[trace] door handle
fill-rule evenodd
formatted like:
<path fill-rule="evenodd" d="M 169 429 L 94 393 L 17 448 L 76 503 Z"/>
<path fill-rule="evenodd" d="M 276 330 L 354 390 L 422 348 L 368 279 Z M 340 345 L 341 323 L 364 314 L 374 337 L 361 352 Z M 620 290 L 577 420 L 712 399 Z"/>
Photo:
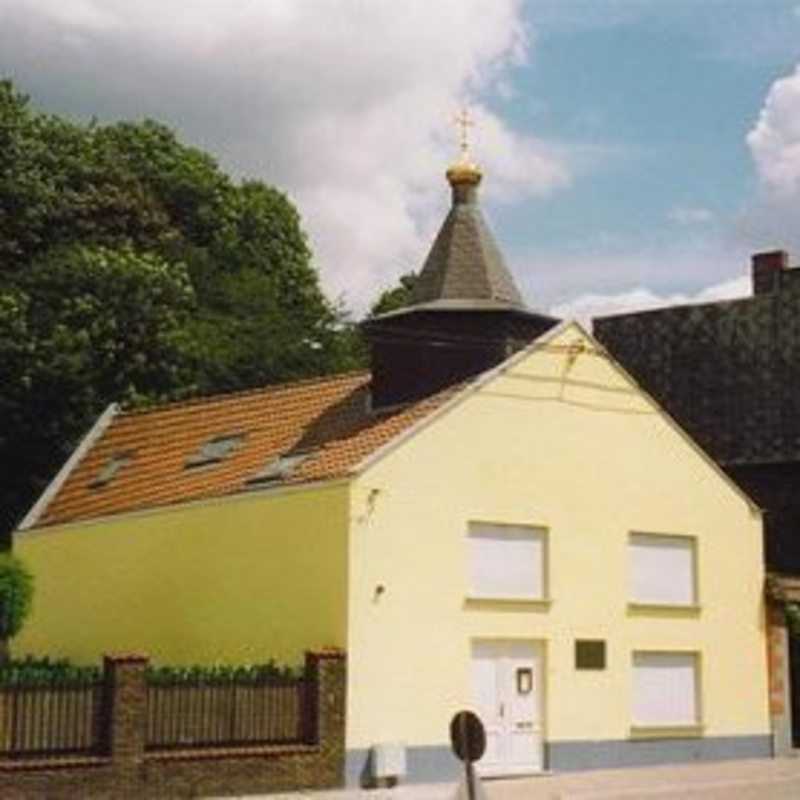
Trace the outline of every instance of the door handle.
<path fill-rule="evenodd" d="M 529 721 L 518 721 L 515 727 L 520 730 L 524 730 L 533 729 L 533 722 Z"/>
<path fill-rule="evenodd" d="M 500 703 L 499 710 L 499 714 L 500 718 L 503 718 L 505 714 L 505 705 L 504 703 Z"/>

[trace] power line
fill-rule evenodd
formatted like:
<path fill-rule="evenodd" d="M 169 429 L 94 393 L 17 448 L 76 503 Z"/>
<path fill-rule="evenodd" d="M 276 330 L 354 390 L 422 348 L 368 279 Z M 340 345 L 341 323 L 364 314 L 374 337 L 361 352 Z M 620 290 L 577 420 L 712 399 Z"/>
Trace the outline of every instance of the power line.
<path fill-rule="evenodd" d="M 518 336 L 492 337 L 419 329 L 410 330 L 398 327 L 388 327 L 382 326 L 378 332 L 370 332 L 367 338 L 371 341 L 387 343 L 428 345 L 438 347 L 472 347 L 478 349 L 487 349 L 491 346 L 504 345 L 514 341 L 520 341 L 527 338 Z M 578 355 L 587 354 L 608 358 L 608 354 L 603 348 L 586 344 L 580 340 L 569 344 L 543 344 L 538 346 L 536 350 L 567 354 L 573 361 Z M 535 338 L 526 340 L 528 344 L 534 344 Z"/>

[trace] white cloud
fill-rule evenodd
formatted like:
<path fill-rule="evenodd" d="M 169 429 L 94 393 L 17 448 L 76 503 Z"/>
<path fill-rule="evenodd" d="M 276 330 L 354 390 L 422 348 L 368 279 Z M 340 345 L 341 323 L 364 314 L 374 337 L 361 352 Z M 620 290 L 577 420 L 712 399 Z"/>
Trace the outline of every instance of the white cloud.
<path fill-rule="evenodd" d="M 603 303 L 609 298 L 629 298 L 624 302 L 637 303 L 680 301 L 697 296 L 702 300 L 708 296 L 706 287 L 724 287 L 749 269 L 751 250 L 739 242 L 727 238 L 718 230 L 688 229 L 680 237 L 667 227 L 662 233 L 636 245 L 627 238 L 620 239 L 602 232 L 581 240 L 554 244 L 549 247 L 508 252 L 509 263 L 529 304 L 541 309 L 551 309 L 567 315 L 579 298 L 600 296 Z M 650 292 L 651 298 L 639 292 Z"/>
<path fill-rule="evenodd" d="M 702 224 L 710 222 L 714 219 L 714 214 L 710 209 L 699 207 L 686 207 L 678 206 L 671 209 L 667 215 L 668 219 L 681 225 L 689 225 Z"/>
<path fill-rule="evenodd" d="M 759 177 L 769 193 L 778 198 L 796 196 L 800 193 L 800 64 L 792 74 L 774 82 L 770 88 L 756 124 L 747 136 L 747 141 L 756 164 Z"/>
<path fill-rule="evenodd" d="M 800 214 L 800 64 L 792 73 L 775 81 L 768 92 L 756 123 L 747 136 L 746 140 L 753 158 L 759 180 L 759 191 L 750 204 L 741 214 L 736 224 L 738 236 L 752 250 L 785 249 L 791 252 L 800 251 L 800 226 L 797 219 Z"/>
<path fill-rule="evenodd" d="M 480 123 L 475 133 L 475 151 L 488 175 L 487 192 L 506 200 L 551 192 L 571 181 L 571 165 L 565 151 L 517 132 L 479 102 L 482 92 L 506 85 L 510 69 L 526 60 L 531 45 L 518 0 L 408 0 L 396 3 L 273 0 L 231 3 L 223 0 L 37 0 L 0 0 L 0 72 L 9 73 L 39 106 L 106 119 L 154 116 L 177 128 L 189 140 L 219 155 L 222 165 L 240 175 L 261 177 L 286 189 L 300 208 L 326 288 L 361 309 L 403 270 L 398 264 L 418 267 L 449 199 L 442 173 L 456 151 L 450 118 L 465 99 Z"/>
<path fill-rule="evenodd" d="M 682 237 L 676 237 L 667 229 L 661 237 L 633 246 L 629 240 L 619 240 L 602 233 L 567 245 L 516 253 L 510 261 L 530 305 L 562 318 L 577 318 L 587 323 L 595 316 L 681 304 L 706 302 L 748 295 L 750 290 L 749 272 L 751 251 L 735 241 L 725 239 L 718 230 L 697 232 L 690 228 Z"/>
<path fill-rule="evenodd" d="M 746 275 L 725 281 L 705 288 L 694 294 L 677 293 L 660 295 L 646 288 L 641 287 L 616 294 L 583 294 L 567 302 L 552 307 L 549 313 L 562 318 L 575 318 L 589 325 L 594 317 L 679 305 L 705 303 L 750 296 L 751 287 L 750 276 Z"/>

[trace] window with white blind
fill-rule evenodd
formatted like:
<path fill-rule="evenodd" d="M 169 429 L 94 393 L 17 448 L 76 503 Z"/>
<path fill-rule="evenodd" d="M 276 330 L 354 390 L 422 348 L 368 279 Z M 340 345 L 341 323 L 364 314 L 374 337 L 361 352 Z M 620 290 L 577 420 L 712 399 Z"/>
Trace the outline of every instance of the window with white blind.
<path fill-rule="evenodd" d="M 687 536 L 634 533 L 630 537 L 630 574 L 631 578 L 629 599 L 632 603 L 677 606 L 695 606 L 697 602 L 696 539 Z"/>
<path fill-rule="evenodd" d="M 698 660 L 697 653 L 649 652 L 636 652 L 633 656 L 633 697 L 632 720 L 634 727 L 673 727 L 696 726 L 700 724 Z"/>
<path fill-rule="evenodd" d="M 546 599 L 545 553 L 546 539 L 544 529 L 534 527 L 470 522 L 468 535 L 469 569 L 469 596 L 479 598 Z"/>

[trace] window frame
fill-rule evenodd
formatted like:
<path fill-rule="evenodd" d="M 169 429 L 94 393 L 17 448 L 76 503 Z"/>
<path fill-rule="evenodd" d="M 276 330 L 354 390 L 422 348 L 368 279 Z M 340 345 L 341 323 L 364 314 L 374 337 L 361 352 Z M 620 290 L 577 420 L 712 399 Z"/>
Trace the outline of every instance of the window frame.
<path fill-rule="evenodd" d="M 319 450 L 305 450 L 301 451 L 291 451 L 279 454 L 271 458 L 260 468 L 246 479 L 245 483 L 252 488 L 258 488 L 279 483 L 287 479 L 307 461 L 317 454 Z"/>
<path fill-rule="evenodd" d="M 655 532 L 638 529 L 628 531 L 627 548 L 628 572 L 628 608 L 634 610 L 661 610 L 694 613 L 700 611 L 700 573 L 699 540 L 696 535 L 688 534 Z M 656 599 L 641 599 L 634 596 L 634 566 L 633 545 L 636 537 L 645 537 L 667 541 L 687 543 L 691 551 L 691 598 L 690 602 L 660 601 Z"/>
<path fill-rule="evenodd" d="M 702 653 L 699 649 L 661 648 L 639 648 L 631 651 L 630 666 L 631 671 L 630 688 L 631 693 L 629 709 L 630 713 L 630 737 L 638 739 L 681 738 L 695 738 L 702 737 L 704 729 L 703 676 L 703 662 Z M 687 656 L 692 659 L 694 680 L 693 690 L 694 720 L 690 722 L 682 722 L 666 721 L 662 723 L 654 722 L 638 722 L 633 718 L 636 698 L 636 656 Z"/>
<path fill-rule="evenodd" d="M 528 522 L 522 523 L 505 521 L 501 522 L 484 519 L 470 519 L 467 523 L 467 529 L 465 538 L 466 560 L 466 599 L 469 604 L 524 604 L 528 606 L 548 606 L 550 602 L 550 557 L 549 548 L 550 531 L 547 526 Z M 540 544 L 540 593 L 493 593 L 479 592 L 473 584 L 474 571 L 471 541 L 475 529 L 482 527 L 500 529 L 509 529 L 509 539 L 513 536 L 513 531 L 530 531 L 532 540 L 538 540 Z"/>
<path fill-rule="evenodd" d="M 232 457 L 235 452 L 241 448 L 247 436 L 246 432 L 239 431 L 231 433 L 216 434 L 204 440 L 196 450 L 185 459 L 184 468 L 190 470 L 197 470 L 204 467 L 221 463 Z M 215 452 L 213 448 L 224 443 L 229 445 L 220 452 Z"/>
<path fill-rule="evenodd" d="M 103 488 L 115 481 L 120 473 L 124 470 L 134 461 L 135 451 L 131 450 L 125 450 L 112 453 L 103 463 L 97 471 L 94 477 L 88 482 L 88 488 L 94 490 Z"/>

